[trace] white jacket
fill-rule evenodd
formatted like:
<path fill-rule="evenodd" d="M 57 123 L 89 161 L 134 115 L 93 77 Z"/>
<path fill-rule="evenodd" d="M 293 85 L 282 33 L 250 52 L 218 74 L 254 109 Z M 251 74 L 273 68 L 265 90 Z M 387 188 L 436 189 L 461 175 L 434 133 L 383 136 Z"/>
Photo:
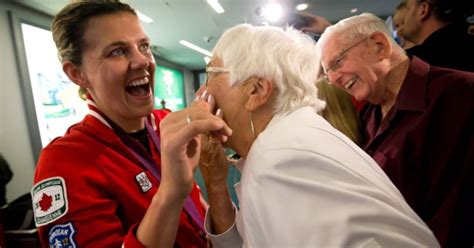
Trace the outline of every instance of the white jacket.
<path fill-rule="evenodd" d="M 355 144 L 318 115 L 309 107 L 304 107 L 286 115 L 276 115 L 253 143 L 243 167 L 241 181 L 237 188 L 240 206 L 235 225 L 225 233 L 218 235 L 209 235 L 215 247 L 241 247 L 243 242 L 243 247 L 370 247 L 439 247 L 435 237 L 424 223 L 407 204 L 399 192 L 377 164 Z M 210 222 L 206 215 L 206 224 L 208 229 Z"/>

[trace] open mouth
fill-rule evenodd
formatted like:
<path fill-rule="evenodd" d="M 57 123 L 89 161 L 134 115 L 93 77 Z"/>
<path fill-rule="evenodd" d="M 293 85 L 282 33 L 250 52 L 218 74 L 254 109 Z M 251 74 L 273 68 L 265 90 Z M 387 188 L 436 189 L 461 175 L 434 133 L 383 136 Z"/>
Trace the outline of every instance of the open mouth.
<path fill-rule="evenodd" d="M 150 87 L 149 80 L 146 76 L 145 78 L 133 81 L 127 85 L 125 89 L 130 95 L 135 96 L 147 96 L 149 95 L 151 91 Z"/>
<path fill-rule="evenodd" d="M 355 77 L 353 78 L 347 82 L 344 86 L 345 89 L 348 90 L 353 86 L 358 79 L 359 78 Z"/>

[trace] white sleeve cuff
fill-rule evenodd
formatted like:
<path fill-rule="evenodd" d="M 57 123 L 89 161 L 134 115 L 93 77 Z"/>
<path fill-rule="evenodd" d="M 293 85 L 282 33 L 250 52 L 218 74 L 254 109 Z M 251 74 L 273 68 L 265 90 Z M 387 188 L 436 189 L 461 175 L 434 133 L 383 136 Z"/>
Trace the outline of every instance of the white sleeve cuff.
<path fill-rule="evenodd" d="M 205 216 L 205 231 L 209 239 L 212 243 L 214 248 L 221 248 L 219 247 L 226 248 L 241 248 L 243 243 L 242 239 L 237 229 L 236 225 L 235 220 L 231 227 L 224 232 L 220 234 L 213 234 L 209 231 L 212 230 L 212 221 L 209 215 L 209 210 L 212 206 L 207 209 Z M 237 216 L 237 208 L 233 203 L 233 208 L 235 212 L 235 216 Z"/>

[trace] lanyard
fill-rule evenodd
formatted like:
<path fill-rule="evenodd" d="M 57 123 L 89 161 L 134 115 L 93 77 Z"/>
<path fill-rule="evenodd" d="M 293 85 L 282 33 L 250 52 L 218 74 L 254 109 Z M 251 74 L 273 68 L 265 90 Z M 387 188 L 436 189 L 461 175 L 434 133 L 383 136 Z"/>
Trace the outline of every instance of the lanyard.
<path fill-rule="evenodd" d="M 140 163 L 143 166 L 154 176 L 157 181 L 161 181 L 161 174 L 155 162 L 145 149 L 139 142 L 132 138 L 121 128 L 101 112 L 95 105 L 89 101 L 89 108 L 98 114 L 105 120 L 107 125 L 111 127 L 121 140 L 129 149 L 129 150 Z M 190 195 L 185 199 L 184 208 L 201 230 L 204 231 L 203 220 L 197 209 Z M 160 139 L 156 133 L 153 129 L 148 120 L 144 122 L 147 130 L 147 131 L 151 138 L 152 142 L 159 153 L 160 153 Z"/>

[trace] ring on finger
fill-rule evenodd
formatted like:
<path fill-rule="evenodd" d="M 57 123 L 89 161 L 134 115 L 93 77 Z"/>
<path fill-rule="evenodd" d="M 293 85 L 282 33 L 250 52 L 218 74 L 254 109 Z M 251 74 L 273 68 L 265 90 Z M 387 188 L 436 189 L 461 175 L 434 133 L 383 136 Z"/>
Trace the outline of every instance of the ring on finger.
<path fill-rule="evenodd" d="M 186 121 L 189 126 L 193 120 L 190 115 L 189 113 L 187 116 L 186 114 Z"/>

